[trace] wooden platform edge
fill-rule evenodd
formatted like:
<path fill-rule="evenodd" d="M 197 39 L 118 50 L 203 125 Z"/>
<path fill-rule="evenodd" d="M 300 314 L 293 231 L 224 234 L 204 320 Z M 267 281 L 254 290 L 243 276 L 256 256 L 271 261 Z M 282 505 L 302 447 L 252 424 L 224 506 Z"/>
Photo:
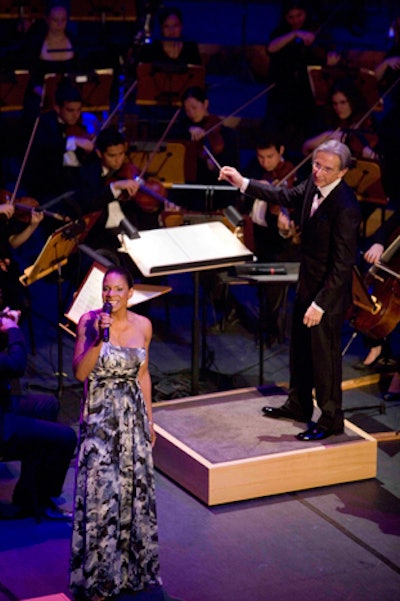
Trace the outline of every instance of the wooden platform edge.
<path fill-rule="evenodd" d="M 367 433 L 345 419 L 345 426 L 359 439 L 330 444 L 328 440 L 318 446 L 306 446 L 297 450 L 216 463 L 212 463 L 178 439 L 164 428 L 157 425 L 157 413 L 154 414 L 157 443 L 153 451 L 155 467 L 209 506 L 315 488 L 366 479 L 375 478 L 377 473 L 377 449 L 378 443 L 374 436 Z M 159 407 L 198 402 L 208 399 L 225 401 L 232 395 L 232 390 L 212 395 L 205 395 L 158 403 Z M 240 389 L 242 393 L 255 388 Z"/>

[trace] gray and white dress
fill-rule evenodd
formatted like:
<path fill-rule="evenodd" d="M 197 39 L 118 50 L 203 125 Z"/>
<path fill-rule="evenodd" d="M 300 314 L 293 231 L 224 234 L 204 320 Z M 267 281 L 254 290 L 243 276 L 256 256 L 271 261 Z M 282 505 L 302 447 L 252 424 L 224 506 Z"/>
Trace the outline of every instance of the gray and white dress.
<path fill-rule="evenodd" d="M 108 342 L 103 344 L 96 366 L 88 378 L 87 389 L 81 415 L 79 450 L 76 477 L 73 528 L 71 545 L 70 588 L 76 597 L 94 598 L 115 595 L 123 591 L 138 591 L 151 584 L 160 585 L 154 473 L 149 427 L 144 398 L 137 379 L 139 369 L 146 357 L 145 348 L 130 348 L 115 346 Z"/>

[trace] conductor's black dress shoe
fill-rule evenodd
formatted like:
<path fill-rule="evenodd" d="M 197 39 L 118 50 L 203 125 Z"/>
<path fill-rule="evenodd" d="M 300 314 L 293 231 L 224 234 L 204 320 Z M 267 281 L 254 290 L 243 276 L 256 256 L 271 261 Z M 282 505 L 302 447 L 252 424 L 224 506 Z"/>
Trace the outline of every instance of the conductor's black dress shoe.
<path fill-rule="evenodd" d="M 307 421 L 301 413 L 293 411 L 288 408 L 284 405 L 280 407 L 263 406 L 262 411 L 265 417 L 270 417 L 276 419 L 280 419 L 284 418 L 293 420 L 298 421 L 306 422 Z"/>
<path fill-rule="evenodd" d="M 296 438 L 301 441 L 310 441 L 310 442 L 323 440 L 333 435 L 338 435 L 344 433 L 344 428 L 337 429 L 333 430 L 329 430 L 321 428 L 318 424 L 316 424 L 305 431 L 300 433 L 296 435 Z"/>
<path fill-rule="evenodd" d="M 400 400 L 400 392 L 387 392 L 383 395 L 383 399 L 386 401 L 396 401 Z"/>

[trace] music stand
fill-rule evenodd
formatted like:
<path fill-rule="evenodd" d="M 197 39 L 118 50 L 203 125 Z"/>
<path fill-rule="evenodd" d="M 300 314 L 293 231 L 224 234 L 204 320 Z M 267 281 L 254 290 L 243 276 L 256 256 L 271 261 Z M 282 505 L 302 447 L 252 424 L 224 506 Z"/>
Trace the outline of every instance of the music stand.
<path fill-rule="evenodd" d="M 2 69 L 0 72 L 0 112 L 18 111 L 23 109 L 24 97 L 30 76 L 28 70 L 18 70 Z"/>
<path fill-rule="evenodd" d="M 199 271 L 220 268 L 251 261 L 253 256 L 252 252 L 221 222 L 215 221 L 209 223 L 141 231 L 140 238 L 130 240 L 125 234 L 119 236 L 124 248 L 144 276 L 148 277 L 178 273 L 193 272 L 194 280 L 193 314 L 192 329 L 192 378 L 191 387 L 193 396 L 198 394 L 199 376 L 199 351 L 200 333 L 199 300 L 200 284 Z"/>
<path fill-rule="evenodd" d="M 67 79 L 71 83 L 78 88 L 82 98 L 82 112 L 90 111 L 97 112 L 108 111 L 110 107 L 111 88 L 113 79 L 113 69 L 99 69 L 90 72 L 57 74 L 54 73 L 45 75 L 43 108 L 47 110 L 53 109 L 55 104 L 55 95 L 57 87 L 63 79 Z"/>
<path fill-rule="evenodd" d="M 123 0 L 114 0 L 111 2 L 108 0 L 70 0 L 70 19 L 76 21 L 96 21 L 101 20 L 102 22 L 109 21 L 136 21 L 137 17 L 136 10 L 136 3 Z"/>
<path fill-rule="evenodd" d="M 58 323 L 62 318 L 62 285 L 63 281 L 62 277 L 61 268 L 66 264 L 71 253 L 75 250 L 81 239 L 86 233 L 86 223 L 83 219 L 77 221 L 68 223 L 57 230 L 50 235 L 45 245 L 37 258 L 34 264 L 26 268 L 23 274 L 19 279 L 24 286 L 28 286 L 54 272 L 57 271 L 57 297 Z M 63 359 L 61 330 L 57 327 L 58 335 L 58 371 L 56 375 L 58 376 L 58 385 L 56 391 L 58 398 L 61 399 L 63 390 Z"/>
<path fill-rule="evenodd" d="M 75 336 L 74 328 L 78 323 L 81 316 L 85 313 L 89 311 L 102 306 L 102 284 L 104 275 L 108 268 L 106 266 L 95 261 L 89 269 L 80 287 L 75 294 L 72 302 L 65 316 L 68 320 L 68 324 L 59 323 L 59 326 L 71 335 Z M 130 308 L 169 292 L 173 289 L 169 286 L 138 284 L 134 284 L 134 293 L 127 303 L 128 308 Z"/>
<path fill-rule="evenodd" d="M 144 167 L 148 176 L 152 176 L 165 183 L 172 185 L 172 182 L 182 184 L 187 181 L 191 181 L 195 179 L 197 149 L 192 142 L 182 141 L 170 141 L 162 145 L 153 156 L 153 148 L 156 147 L 156 142 L 144 141 L 146 142 L 137 141 L 131 143 L 127 154 L 129 158 L 140 170 Z M 148 165 L 148 159 L 152 156 L 152 160 Z"/>
<path fill-rule="evenodd" d="M 310 84 L 313 94 L 317 106 L 326 106 L 329 102 L 329 98 L 333 85 L 340 80 L 351 80 L 354 85 L 366 100 L 368 106 L 375 106 L 374 111 L 382 111 L 383 105 L 377 102 L 380 97 L 377 79 L 374 71 L 364 68 L 346 68 L 333 66 L 331 67 L 317 65 L 307 66 L 308 75 Z"/>
<path fill-rule="evenodd" d="M 6 2 L 1 2 L 0 11 L 0 18 L 3 19 L 34 18 L 41 18 L 45 16 L 46 10 L 46 4 L 45 0 L 30 0 L 28 3 L 23 0 L 10 0 Z"/>
<path fill-rule="evenodd" d="M 182 106 L 181 98 L 185 91 L 190 87 L 195 86 L 204 87 L 205 83 L 205 67 L 197 65 L 172 65 L 160 63 L 139 63 L 137 66 L 137 79 L 136 104 L 141 105 L 157 105 Z"/>

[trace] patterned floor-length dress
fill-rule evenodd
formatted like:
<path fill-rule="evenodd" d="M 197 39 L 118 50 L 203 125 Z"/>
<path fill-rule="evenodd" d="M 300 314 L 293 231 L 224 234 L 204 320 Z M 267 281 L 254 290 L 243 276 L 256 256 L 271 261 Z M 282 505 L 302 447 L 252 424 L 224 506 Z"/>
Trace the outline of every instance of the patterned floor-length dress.
<path fill-rule="evenodd" d="M 148 421 L 144 400 L 136 377 L 146 354 L 145 348 L 128 348 L 115 346 L 108 342 L 103 344 L 96 366 L 88 380 L 88 387 L 81 418 L 79 451 L 77 469 L 70 572 L 70 589 L 76 597 L 89 599 L 114 595 L 122 591 L 139 590 L 151 584 L 162 585 L 159 575 L 158 544 L 153 463 Z"/>

